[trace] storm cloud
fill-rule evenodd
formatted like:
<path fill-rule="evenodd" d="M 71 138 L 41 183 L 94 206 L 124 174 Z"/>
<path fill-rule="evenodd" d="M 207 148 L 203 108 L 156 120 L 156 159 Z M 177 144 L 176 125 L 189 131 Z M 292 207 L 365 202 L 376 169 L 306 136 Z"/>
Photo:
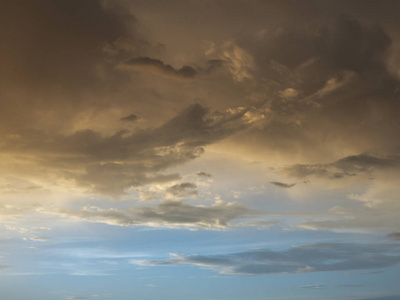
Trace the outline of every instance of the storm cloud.
<path fill-rule="evenodd" d="M 157 128 L 132 133 L 122 130 L 110 136 L 105 136 L 93 130 L 85 130 L 76 132 L 70 135 L 49 135 L 43 131 L 31 132 L 31 136 L 23 136 L 17 139 L 13 139 L 2 148 L 3 152 L 33 153 L 39 158 L 47 156 L 47 161 L 41 161 L 50 169 L 57 168 L 68 177 L 73 178 L 81 186 L 91 188 L 95 191 L 111 195 L 117 195 L 123 193 L 129 187 L 176 180 L 181 177 L 177 174 L 159 174 L 159 172 L 199 157 L 204 151 L 203 147 L 223 139 L 234 133 L 247 127 L 249 122 L 244 117 L 246 110 L 232 114 L 220 115 L 217 120 L 213 120 L 207 109 L 198 104 L 194 104 L 183 110 L 178 115 Z M 84 166 L 84 173 L 82 173 L 82 166 Z"/>
<path fill-rule="evenodd" d="M 140 70 L 145 71 L 169 78 L 176 79 L 192 79 L 199 75 L 206 74 L 219 67 L 223 65 L 223 61 L 219 60 L 212 60 L 208 61 L 205 69 L 198 68 L 196 69 L 190 66 L 184 66 L 178 69 L 173 68 L 171 65 L 165 64 L 160 60 L 147 57 L 138 57 L 130 60 L 119 65 L 118 64 L 118 68 L 124 70 Z"/>
<path fill-rule="evenodd" d="M 7 275 L 52 274 L 91 275 L 111 275 L 110 294 L 79 293 L 82 287 L 91 288 L 86 280 L 71 280 L 61 291 L 44 280 L 39 290 L 28 280 L 26 289 L 12 289 L 20 283 L 1 286 L 14 299 L 51 297 L 50 290 L 62 298 L 130 297 L 131 289 L 124 295 L 124 278 L 160 277 L 158 266 L 177 266 L 162 269 L 171 278 L 195 277 L 199 290 L 222 289 L 205 298 L 265 298 L 266 287 L 272 298 L 320 297 L 335 298 L 362 298 L 361 290 L 343 292 L 339 287 L 362 287 L 375 292 L 372 296 L 397 294 L 396 290 L 388 290 L 399 267 L 400 196 L 400 97 L 400 1 L 293 0 L 145 1 L 137 0 L 5 0 L 0 2 L 2 25 L 0 29 L 0 207 L 1 271 Z M 142 298 L 196 298 L 192 285 L 151 279 L 128 286 Z M 245 276 L 242 289 L 233 284 L 225 290 L 213 279 L 197 276 L 189 265 L 225 274 Z M 285 277 L 279 285 L 256 285 L 252 275 L 297 274 Z M 114 253 L 140 252 L 139 256 L 90 257 L 88 248 L 100 251 L 109 248 Z M 368 270 L 370 287 L 358 276 L 347 277 L 343 285 L 337 277 L 339 271 L 353 274 L 352 270 Z M 75 248 L 85 249 L 81 257 L 68 255 Z M 316 283 L 307 273 L 326 274 Z M 126 266 L 127 258 L 133 263 L 137 268 Z M 390 272 L 376 272 L 390 266 Z M 14 273 L 3 267 L 12 265 Z"/>

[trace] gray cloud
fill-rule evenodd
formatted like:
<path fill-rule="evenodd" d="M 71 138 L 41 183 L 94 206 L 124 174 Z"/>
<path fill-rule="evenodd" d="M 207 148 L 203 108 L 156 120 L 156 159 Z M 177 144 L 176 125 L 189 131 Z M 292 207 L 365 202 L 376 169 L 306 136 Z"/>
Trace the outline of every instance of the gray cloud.
<path fill-rule="evenodd" d="M 313 164 L 311 165 L 299 164 L 288 167 L 283 170 L 283 173 L 291 177 L 304 178 L 310 176 L 325 177 L 331 179 L 340 179 L 346 177 L 364 173 L 369 173 L 378 170 L 388 170 L 398 168 L 400 165 L 400 161 L 398 157 L 379 158 L 366 154 L 360 154 L 346 157 L 329 164 Z"/>
<path fill-rule="evenodd" d="M 211 206 L 193 206 L 180 201 L 165 201 L 154 207 L 133 207 L 125 209 L 103 209 L 96 207 L 86 207 L 80 210 L 67 209 L 47 210 L 43 208 L 39 210 L 46 213 L 56 214 L 64 217 L 73 218 L 85 221 L 122 226 L 136 225 L 141 226 L 174 227 L 203 228 L 208 229 L 222 229 L 230 225 L 231 221 L 237 218 L 260 214 L 261 212 L 250 209 L 238 203 L 232 202 L 217 201 Z"/>
<path fill-rule="evenodd" d="M 62 82 L 73 88 L 80 87 L 84 84 L 92 83 L 97 79 L 95 75 L 95 64 L 101 61 L 101 53 L 97 51 L 104 42 L 113 40 L 128 33 L 124 22 L 135 22 L 128 14 L 119 9 L 117 5 L 111 5 L 103 1 L 90 0 L 83 2 L 76 0 L 61 0 L 53 1 L 45 0 L 35 4 L 26 0 L 7 1 L 2 1 L 1 7 L 5 17 L 3 21 L 7 30 L 1 32 L 6 47 L 2 47 L 1 54 L 2 59 L 7 59 L 11 61 L 4 65 L 10 78 L 18 81 L 25 80 L 25 85 L 32 81 L 36 84 L 43 84 Z M 14 70 L 8 69 L 11 63 L 19 68 Z M 31 41 L 33 35 L 35 43 Z"/>
<path fill-rule="evenodd" d="M 121 121 L 134 122 L 138 120 L 139 118 L 138 116 L 134 114 L 131 114 L 127 116 L 120 119 Z"/>
<path fill-rule="evenodd" d="M 201 177 L 212 177 L 212 174 L 204 172 L 199 172 L 195 174 L 198 176 Z"/>
<path fill-rule="evenodd" d="M 387 235 L 389 238 L 392 238 L 396 240 L 400 240 L 400 232 L 394 232 Z"/>
<path fill-rule="evenodd" d="M 326 288 L 326 286 L 324 285 L 314 284 L 316 285 L 308 285 L 296 287 L 299 289 L 319 289 Z"/>
<path fill-rule="evenodd" d="M 349 244 L 328 243 L 326 244 L 314 244 L 298 246 L 293 247 L 285 251 L 273 251 L 265 249 L 261 250 L 235 253 L 223 255 L 192 255 L 186 256 L 174 255 L 170 258 L 165 260 L 150 260 L 132 261 L 132 263 L 147 266 L 194 265 L 215 270 L 221 273 L 228 274 L 247 274 L 251 275 L 272 274 L 280 273 L 285 274 L 291 274 L 308 272 L 357 270 L 382 268 L 392 266 L 400 263 L 400 256 L 392 254 L 398 250 L 398 246 L 389 244 L 385 245 Z"/>
<path fill-rule="evenodd" d="M 400 106 L 395 92 L 399 84 L 398 77 L 389 72 L 386 63 L 386 57 L 391 50 L 392 38 L 383 28 L 376 25 L 366 24 L 348 14 L 330 12 L 325 9 L 330 5 L 312 3 L 327 17 L 323 21 L 315 15 L 315 11 L 307 4 L 300 5 L 302 14 L 309 15 L 309 21 L 301 20 L 301 25 L 293 29 L 293 23 L 287 20 L 269 30 L 241 36 L 236 42 L 254 57 L 254 80 L 262 80 L 268 87 L 267 118 L 263 120 L 264 126 L 254 127 L 236 136 L 234 142 L 240 146 L 244 143 L 261 157 L 263 153 L 315 162 L 336 156 L 336 149 L 345 149 L 352 153 L 361 153 L 365 151 L 373 151 L 379 153 L 397 153 L 400 145 L 395 139 L 399 126 Z M 294 91 L 295 97 L 282 97 L 285 91 Z M 342 2 L 335 10 L 346 7 Z M 312 172 L 325 172 L 317 169 Z"/>
<path fill-rule="evenodd" d="M 82 130 L 69 135 L 53 135 L 40 131 L 32 132 L 28 135 L 9 141 L 9 145 L 3 145 L 2 149 L 3 153 L 33 153 L 45 167 L 59 169 L 65 177 L 73 178 L 78 184 L 104 194 L 115 195 L 121 194 L 129 187 L 166 182 L 180 178 L 179 174 L 159 174 L 159 172 L 199 157 L 204 151 L 202 147 L 219 141 L 236 132 L 250 125 L 244 117 L 247 109 L 236 113 L 221 115 L 215 120 L 207 109 L 198 104 L 193 104 L 159 127 L 132 133 L 124 130 L 119 131 L 109 136 L 105 136 L 94 130 Z"/>
<path fill-rule="evenodd" d="M 253 153 L 268 157 L 271 151 L 282 154 L 295 153 L 300 157 L 323 158 L 332 153 L 331 140 L 339 149 L 343 145 L 354 149 L 353 153 L 360 153 L 370 148 L 381 147 L 385 153 L 398 147 L 398 139 L 391 138 L 397 133 L 399 104 L 392 92 L 399 82 L 386 70 L 384 59 L 391 46 L 391 36 L 379 26 L 368 26 L 350 16 L 336 18 L 326 4 L 298 4 L 300 13 L 292 10 L 288 4 L 273 5 L 266 3 L 237 17 L 235 11 L 243 5 L 236 1 L 226 12 L 225 23 L 234 24 L 238 18 L 255 27 L 234 36 L 229 26 L 214 36 L 214 26 L 207 25 L 208 31 L 197 36 L 189 42 L 148 41 L 137 27 L 144 26 L 129 11 L 135 11 L 128 2 L 94 1 L 45 1 L 37 6 L 25 0 L 12 1 L 3 2 L 7 32 L 1 32 L 4 36 L 4 76 L 7 80 L 0 101 L 4 106 L 0 115 L 0 130 L 6 137 L 0 148 L 4 153 L 30 153 L 40 165 L 57 169 L 62 175 L 98 192 L 116 195 L 131 187 L 180 177 L 175 174 L 158 174 L 170 167 L 198 157 L 206 146 L 230 137 L 231 141 Z M 117 69 L 117 65 L 131 69 L 139 69 L 175 79 L 195 78 L 221 68 L 210 81 L 204 80 L 195 85 L 193 81 L 173 82 L 154 77 L 151 82 L 139 74 L 129 76 Z M 328 172 L 323 165 L 299 165 L 297 170 L 286 170 L 294 174 L 321 174 L 335 179 L 355 174 L 337 163 L 338 171 Z M 136 121 L 135 114 L 125 115 L 139 105 L 140 113 L 147 104 L 150 120 L 144 129 L 137 129 L 135 133 L 119 130 L 130 121 Z M 246 82 L 232 82 L 228 61 L 224 62 L 224 52 L 229 54 L 229 62 L 251 75 Z M 205 106 L 192 106 L 172 119 L 170 115 L 195 100 L 222 110 L 222 119 L 206 112 Z M 252 117 L 249 108 L 262 99 L 262 103 L 256 107 L 257 115 L 266 117 L 255 126 L 245 123 Z M 284 12 L 291 18 L 265 18 L 264 13 L 269 10 Z M 178 49 L 196 49 L 196 54 L 184 59 L 172 51 Z M 246 109 L 230 117 L 224 110 L 237 106 Z M 199 41 L 210 41 L 210 49 L 199 48 Z M 330 18 L 321 20 L 311 6 Z M 173 15 L 172 20 L 182 17 L 173 10 L 164 13 Z M 292 26 L 292 20 L 301 20 L 301 26 Z M 215 41 L 230 40 L 230 47 Z M 188 14 L 194 14 L 192 8 L 184 4 Z M 338 9 L 351 10 L 343 2 Z M 215 4 L 216 8 L 227 10 L 222 4 Z M 299 19 L 302 14 L 310 16 L 308 20 Z M 30 43 L 30 36 L 35 36 L 35 43 Z M 324 139 L 327 131 L 333 136 Z"/>
<path fill-rule="evenodd" d="M 182 197 L 186 196 L 197 195 L 196 184 L 188 182 L 184 182 L 184 183 L 177 184 L 170 187 L 166 189 L 166 192 L 171 195 L 177 197 Z"/>
<path fill-rule="evenodd" d="M 148 57 L 136 57 L 138 58 L 133 58 L 125 62 L 118 65 L 118 68 L 124 70 L 140 70 L 156 74 L 162 76 L 175 79 L 192 79 L 197 76 L 209 73 L 223 65 L 223 60 L 209 60 L 206 65 L 206 69 L 200 68 L 194 68 L 190 66 L 184 66 L 179 69 L 175 69 L 175 68 L 168 64 L 164 64 L 161 60 Z"/>
<path fill-rule="evenodd" d="M 276 181 L 272 182 L 269 182 L 272 184 L 279 187 L 284 188 L 290 188 L 296 185 L 296 183 L 290 184 L 285 183 L 281 182 L 277 182 Z"/>
<path fill-rule="evenodd" d="M 0 103 L 3 108 L 0 113 L 0 132 L 14 133 L 39 127 L 48 121 L 49 115 L 58 115 L 49 127 L 53 130 L 70 124 L 80 112 L 89 110 L 94 107 L 100 108 L 105 102 L 89 100 L 85 91 L 100 99 L 109 92 L 110 87 L 127 83 L 129 78 L 114 70 L 112 64 L 108 63 L 100 49 L 105 42 L 110 42 L 122 36 L 131 36 L 136 39 L 128 28 L 135 25 L 134 17 L 119 8 L 116 2 L 89 0 L 84 2 L 77 0 L 44 0 L 37 3 L 27 0 L 6 0 L 1 2 L 0 7 L 4 26 L 0 33 L 3 46 L 0 50 L 0 57 L 2 68 L 0 75 L 1 88 Z M 43 117 L 43 112 L 48 112 L 47 118 Z"/>

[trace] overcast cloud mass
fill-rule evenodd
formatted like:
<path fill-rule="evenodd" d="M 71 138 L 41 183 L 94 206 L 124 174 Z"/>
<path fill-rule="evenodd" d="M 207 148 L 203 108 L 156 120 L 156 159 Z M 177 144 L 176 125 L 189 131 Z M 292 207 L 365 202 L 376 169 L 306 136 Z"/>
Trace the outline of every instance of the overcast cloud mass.
<path fill-rule="evenodd" d="M 0 299 L 29 299 L 58 300 L 67 299 L 172 299 L 176 300 L 337 299 L 399 299 L 400 184 L 400 2 L 387 0 L 372 1 L 318 0 L 220 0 L 191 1 L 99 0 L 3 0 L 0 4 L 0 244 Z"/>

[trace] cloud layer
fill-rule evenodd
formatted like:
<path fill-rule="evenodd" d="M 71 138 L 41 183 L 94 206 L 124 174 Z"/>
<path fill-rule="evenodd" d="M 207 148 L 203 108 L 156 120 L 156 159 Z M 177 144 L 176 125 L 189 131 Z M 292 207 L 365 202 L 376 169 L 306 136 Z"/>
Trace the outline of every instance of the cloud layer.
<path fill-rule="evenodd" d="M 332 243 L 330 244 L 316 244 L 296 246 L 284 251 L 273 251 L 265 249 L 253 251 L 219 255 L 197 255 L 183 256 L 176 254 L 172 254 L 170 258 L 165 260 L 133 260 L 132 263 L 144 266 L 163 266 L 192 265 L 214 270 L 224 274 L 244 274 L 251 275 L 274 274 L 291 274 L 311 272 L 360 270 L 385 268 L 400 263 L 400 256 L 393 254 L 398 250 L 398 245 L 380 245 L 338 244 Z"/>
<path fill-rule="evenodd" d="M 232 202 L 217 201 L 211 206 L 195 206 L 187 204 L 181 201 L 170 201 L 163 202 L 154 207 L 133 207 L 125 209 L 103 209 L 96 207 L 85 207 L 81 210 L 65 209 L 59 209 L 51 211 L 42 208 L 40 211 L 54 214 L 64 217 L 73 218 L 85 221 L 109 224 L 123 226 L 133 225 L 159 227 L 184 227 L 193 228 L 222 229 L 227 227 L 232 220 L 237 218 L 260 214 L 261 212 L 250 209 L 238 203 Z"/>

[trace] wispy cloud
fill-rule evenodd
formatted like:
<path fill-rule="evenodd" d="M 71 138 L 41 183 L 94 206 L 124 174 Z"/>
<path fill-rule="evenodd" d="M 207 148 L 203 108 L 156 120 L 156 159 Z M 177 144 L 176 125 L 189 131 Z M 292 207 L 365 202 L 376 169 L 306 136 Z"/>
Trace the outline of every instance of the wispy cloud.
<path fill-rule="evenodd" d="M 285 188 L 290 188 L 296 185 L 296 183 L 289 184 L 281 182 L 273 181 L 275 182 L 269 182 L 272 184 L 278 187 Z"/>
<path fill-rule="evenodd" d="M 211 206 L 195 206 L 187 204 L 182 201 L 175 201 L 169 200 L 161 203 L 155 207 L 133 207 L 125 209 L 103 209 L 96 207 L 85 207 L 81 210 L 65 209 L 47 210 L 43 208 L 42 212 L 49 213 L 80 220 L 122 226 L 137 225 L 141 226 L 174 227 L 200 228 L 213 229 L 223 229 L 230 225 L 231 221 L 237 218 L 261 214 L 262 212 L 250 209 L 245 206 L 235 202 L 226 202 L 221 200 L 216 202 Z"/>
<path fill-rule="evenodd" d="M 176 254 L 165 260 L 133 260 L 132 263 L 144 266 L 164 266 L 191 265 L 211 269 L 224 274 L 246 274 L 250 275 L 273 274 L 292 274 L 309 272 L 357 270 L 382 268 L 397 265 L 400 261 L 400 255 L 393 255 L 393 251 L 398 251 L 398 245 L 373 245 L 328 243 L 326 244 L 315 244 L 296 246 L 284 251 L 273 251 L 265 249 L 254 251 L 242 252 L 218 255 L 196 255 L 182 256 Z"/>

